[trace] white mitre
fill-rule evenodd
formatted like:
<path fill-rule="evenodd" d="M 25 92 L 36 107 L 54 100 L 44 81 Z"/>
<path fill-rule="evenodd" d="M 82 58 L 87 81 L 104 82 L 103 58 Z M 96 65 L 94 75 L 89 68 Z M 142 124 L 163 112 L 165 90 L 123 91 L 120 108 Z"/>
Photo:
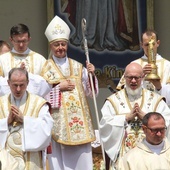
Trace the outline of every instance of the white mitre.
<path fill-rule="evenodd" d="M 60 17 L 56 16 L 55 16 L 51 21 L 47 27 L 45 33 L 46 36 L 50 44 L 51 43 L 52 43 L 56 41 L 67 41 L 69 40 L 70 32 L 70 28 L 68 26 Z"/>

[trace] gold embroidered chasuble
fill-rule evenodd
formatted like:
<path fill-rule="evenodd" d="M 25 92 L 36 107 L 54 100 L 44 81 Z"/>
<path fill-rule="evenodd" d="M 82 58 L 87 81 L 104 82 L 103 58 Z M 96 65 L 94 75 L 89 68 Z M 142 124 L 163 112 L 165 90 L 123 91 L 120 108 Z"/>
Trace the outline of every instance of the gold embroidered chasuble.
<path fill-rule="evenodd" d="M 23 152 L 22 149 L 22 139 L 23 131 L 22 133 L 23 126 L 24 125 L 16 122 L 13 122 L 13 124 L 9 125 L 9 132 L 6 143 L 5 148 L 5 149 L 9 151 L 12 156 L 19 162 L 19 170 L 21 169 L 24 170 L 31 170 L 35 169 L 37 170 L 41 170 L 43 169 L 42 160 L 42 155 L 41 151 L 37 152 Z M 36 117 L 38 117 L 39 112 L 41 108 L 46 102 L 43 98 L 40 98 L 32 94 L 28 94 L 26 102 L 21 100 L 20 106 L 19 108 L 25 116 Z M 0 98 L 0 100 L 1 105 L 0 106 L 0 110 L 1 114 L 0 115 L 0 119 L 7 117 L 10 111 L 10 108 L 11 104 L 14 104 L 14 102 L 11 97 L 11 95 L 6 95 Z M 27 139 L 30 140 L 34 140 L 32 139 Z"/>
<path fill-rule="evenodd" d="M 93 129 L 90 112 L 89 108 L 82 83 L 82 73 L 83 65 L 80 63 L 72 59 L 68 58 L 69 64 L 68 68 L 64 69 L 66 70 L 61 70 L 60 66 L 57 66 L 52 59 L 49 59 L 49 64 L 54 66 L 51 67 L 56 69 L 52 70 L 53 74 L 53 78 L 51 79 L 54 79 L 59 82 L 63 81 L 67 79 L 75 83 L 75 87 L 76 88 L 71 91 L 61 91 L 61 107 L 58 109 L 53 109 L 52 112 L 52 116 L 54 120 L 54 126 L 52 132 L 52 136 L 55 141 L 62 144 L 69 145 L 75 145 L 88 143 L 95 140 L 94 130 Z"/>
<path fill-rule="evenodd" d="M 5 54 L 4 54 L 0 57 L 0 61 L 1 65 L 0 75 L 5 77 L 6 76 L 8 75 L 9 70 L 10 70 L 15 67 L 20 67 L 22 62 L 25 64 L 25 68 L 26 68 L 28 72 L 30 72 L 34 74 L 40 75 L 42 71 L 44 64 L 45 66 L 46 60 L 44 57 L 37 53 L 33 51 L 31 51 L 27 54 L 18 54 L 13 52 L 9 52 Z"/>
<path fill-rule="evenodd" d="M 142 141 L 142 140 L 145 136 L 141 127 L 142 124 L 141 119 L 140 121 L 137 117 L 132 121 L 126 123 L 128 124 L 125 124 L 125 131 L 124 136 L 121 142 L 120 149 L 120 153 L 119 151 L 118 157 L 122 157 L 127 151 L 136 146 L 138 142 Z M 130 102 L 127 96 L 125 89 L 123 89 L 112 95 L 106 100 L 109 100 L 111 103 L 116 112 L 116 115 L 122 115 L 128 113 L 132 110 L 132 107 Z M 138 103 L 142 111 L 143 111 L 146 113 L 152 111 L 156 111 L 159 103 L 163 98 L 163 97 L 153 92 L 146 89 L 143 89 L 142 92 L 140 101 L 142 102 L 140 103 Z"/>
<path fill-rule="evenodd" d="M 51 81 L 51 77 L 52 77 L 50 69 L 51 69 L 47 63 L 47 60 L 41 55 L 31 50 L 30 51 L 28 54 L 18 54 L 13 52 L 9 52 L 4 54 L 0 56 L 0 76 L 6 77 L 11 69 L 15 67 L 21 67 L 21 63 L 24 63 L 27 71 L 33 74 L 42 76 L 48 83 L 53 84 L 57 84 L 57 82 L 53 81 L 55 80 Z"/>

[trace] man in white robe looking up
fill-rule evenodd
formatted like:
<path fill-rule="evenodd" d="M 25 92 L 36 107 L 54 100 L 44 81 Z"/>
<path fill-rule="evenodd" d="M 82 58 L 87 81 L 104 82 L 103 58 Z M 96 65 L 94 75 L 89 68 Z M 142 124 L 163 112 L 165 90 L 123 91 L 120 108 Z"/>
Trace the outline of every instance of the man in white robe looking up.
<path fill-rule="evenodd" d="M 162 96 L 156 93 L 146 89 L 142 88 L 143 70 L 141 66 L 137 63 L 130 63 L 125 70 L 125 82 L 126 80 L 125 88 L 115 93 L 107 98 L 101 110 L 102 114 L 102 118 L 100 122 L 100 133 L 104 148 L 111 160 L 112 165 L 112 169 L 116 169 L 118 161 L 128 150 L 136 146 L 137 143 L 142 140 L 145 135 L 144 134 L 141 127 L 142 124 L 141 121 L 146 113 L 154 111 L 160 112 L 164 117 L 166 121 L 166 125 L 168 128 L 170 117 L 170 110 L 168 106 L 165 102 Z"/>
<path fill-rule="evenodd" d="M 8 82 L 11 92 L 12 93 L 0 97 L 0 142 L 0 147 L 5 149 L 17 160 L 18 164 L 18 168 L 15 170 L 34 170 L 32 169 L 41 170 L 45 169 L 46 161 L 45 154 L 46 149 L 49 145 L 51 140 L 51 131 L 53 124 L 53 120 L 49 112 L 49 106 L 46 101 L 42 98 L 36 95 L 30 93 L 26 91 L 27 86 L 29 82 L 28 73 L 27 71 L 20 68 L 13 68 L 9 73 Z"/>

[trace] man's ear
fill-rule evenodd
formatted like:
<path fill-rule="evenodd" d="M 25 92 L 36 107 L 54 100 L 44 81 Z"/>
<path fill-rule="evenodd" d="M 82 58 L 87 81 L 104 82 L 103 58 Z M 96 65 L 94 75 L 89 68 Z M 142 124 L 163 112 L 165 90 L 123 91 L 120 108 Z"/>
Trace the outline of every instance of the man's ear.
<path fill-rule="evenodd" d="M 12 42 L 12 37 L 9 37 L 10 42 Z"/>
<path fill-rule="evenodd" d="M 160 44 L 160 40 L 157 40 L 157 46 L 158 48 Z"/>
<path fill-rule="evenodd" d="M 140 47 L 143 47 L 143 44 L 141 40 L 140 43 Z"/>
<path fill-rule="evenodd" d="M 144 125 L 142 125 L 142 129 L 144 132 L 145 134 L 147 127 Z"/>

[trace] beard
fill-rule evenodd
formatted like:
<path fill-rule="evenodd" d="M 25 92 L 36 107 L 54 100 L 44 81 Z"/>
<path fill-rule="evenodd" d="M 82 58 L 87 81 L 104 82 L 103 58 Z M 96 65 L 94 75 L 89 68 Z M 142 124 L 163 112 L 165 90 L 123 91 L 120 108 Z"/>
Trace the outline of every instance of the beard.
<path fill-rule="evenodd" d="M 126 85 L 126 90 L 127 94 L 132 96 L 136 96 L 141 94 L 142 88 L 141 86 L 134 90 L 133 90 L 129 87 Z"/>

